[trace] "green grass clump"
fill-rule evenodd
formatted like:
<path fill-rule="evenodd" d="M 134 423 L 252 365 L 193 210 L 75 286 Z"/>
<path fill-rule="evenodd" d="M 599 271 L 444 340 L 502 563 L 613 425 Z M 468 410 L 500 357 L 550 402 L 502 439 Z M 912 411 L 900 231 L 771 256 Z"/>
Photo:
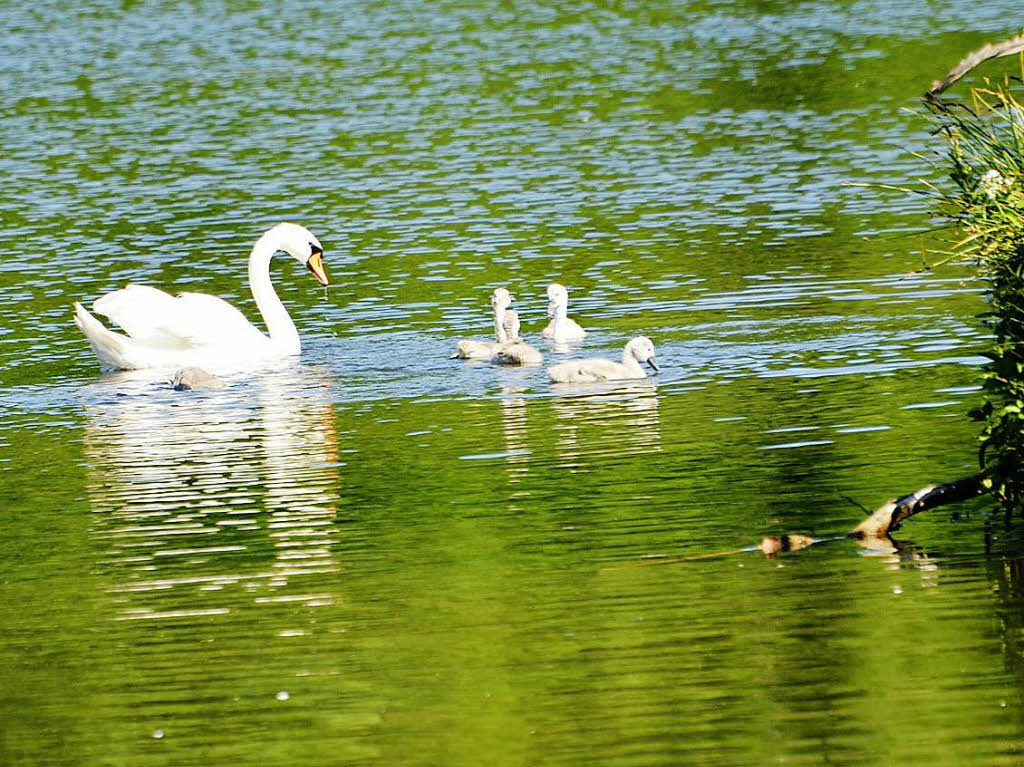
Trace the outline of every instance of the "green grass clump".
<path fill-rule="evenodd" d="M 991 361 L 983 367 L 984 403 L 970 414 L 984 425 L 980 455 L 986 486 L 1004 506 L 1018 507 L 1024 495 L 1024 280 L 1024 108 L 1019 99 L 1024 96 L 1021 80 L 1006 78 L 1001 83 L 972 89 L 969 103 L 929 101 L 927 105 L 947 146 L 942 167 L 950 182 L 930 186 L 938 215 L 954 226 L 960 236 L 953 251 L 972 260 L 988 286 L 990 310 L 981 316 L 994 335 L 990 348 L 982 353 Z"/>

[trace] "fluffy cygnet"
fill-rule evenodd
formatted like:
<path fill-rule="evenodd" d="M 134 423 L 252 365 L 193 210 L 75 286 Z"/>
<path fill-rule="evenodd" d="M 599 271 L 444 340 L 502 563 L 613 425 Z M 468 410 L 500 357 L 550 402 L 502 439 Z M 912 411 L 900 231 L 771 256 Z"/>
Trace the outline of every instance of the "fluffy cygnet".
<path fill-rule="evenodd" d="M 622 363 L 600 358 L 572 360 L 548 368 L 548 374 L 551 382 L 572 383 L 583 383 L 646 378 L 646 373 L 640 363 L 646 363 L 655 371 L 659 370 L 655 360 L 655 351 L 652 341 L 644 336 L 638 336 L 629 341 L 624 348 Z"/>
<path fill-rule="evenodd" d="M 219 389 L 224 388 L 224 382 L 199 367 L 186 367 L 177 371 L 170 382 L 173 389 L 180 391 L 204 389 Z"/>
<path fill-rule="evenodd" d="M 512 302 L 512 296 L 506 288 L 497 288 L 493 291 L 491 300 L 494 316 L 495 341 L 484 341 L 465 339 L 458 341 L 456 352 L 450 356 L 454 359 L 489 359 L 493 357 L 500 347 L 508 343 L 511 337 L 507 327 L 507 311 Z"/>
<path fill-rule="evenodd" d="M 520 323 L 517 312 L 509 309 L 506 314 L 506 326 L 510 341 L 499 347 L 492 358 L 492 362 L 503 365 L 540 365 L 543 360 L 543 355 L 539 350 L 523 341 L 519 336 L 520 328 Z"/>
<path fill-rule="evenodd" d="M 568 291 L 562 284 L 552 283 L 547 289 L 547 294 L 549 301 L 547 314 L 551 321 L 542 332 L 542 336 L 558 343 L 581 340 L 585 337 L 586 333 L 580 325 L 567 316 Z"/>

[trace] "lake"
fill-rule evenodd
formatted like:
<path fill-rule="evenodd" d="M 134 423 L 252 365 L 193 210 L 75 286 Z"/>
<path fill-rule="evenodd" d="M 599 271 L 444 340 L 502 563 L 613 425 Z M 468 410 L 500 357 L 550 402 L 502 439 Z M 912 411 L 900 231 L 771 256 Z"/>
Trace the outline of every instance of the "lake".
<path fill-rule="evenodd" d="M 772 559 L 749 549 L 769 534 L 842 535 L 885 499 L 974 471 L 979 429 L 964 414 L 978 402 L 985 297 L 967 264 L 920 271 L 950 239 L 931 232 L 926 198 L 874 188 L 935 175 L 920 157 L 943 148 L 918 112 L 919 96 L 972 48 L 1019 32 L 1019 3 L 720 0 L 536 2 L 93 2 L 85 9 L 45 0 L 0 6 L 0 174 L 0 300 L 0 763 L 14 765 L 328 765 L 1020 764 L 1024 762 L 1024 536 L 981 501 L 914 517 L 885 551 L 841 539 Z M 274 259 L 272 276 L 303 337 L 302 359 L 226 378 L 220 391 L 174 392 L 165 372 L 104 374 L 71 318 L 72 301 L 91 302 L 129 281 L 223 296 L 256 320 L 244 260 L 259 234 L 282 219 L 303 223 L 324 242 L 328 290 L 288 258 Z M 662 372 L 631 385 L 551 386 L 542 367 L 514 369 L 449 359 L 457 339 L 490 334 L 490 292 L 510 288 L 526 334 L 551 363 L 586 355 L 615 356 L 632 335 L 652 337 Z M 570 313 L 589 331 L 585 342 L 559 349 L 539 339 L 552 280 L 570 287 Z"/>

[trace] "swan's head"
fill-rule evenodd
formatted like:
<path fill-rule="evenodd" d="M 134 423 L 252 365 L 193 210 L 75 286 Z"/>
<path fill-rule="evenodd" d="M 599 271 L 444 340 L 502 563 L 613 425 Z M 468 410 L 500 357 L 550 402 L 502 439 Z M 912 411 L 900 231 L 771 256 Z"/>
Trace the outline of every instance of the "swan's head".
<path fill-rule="evenodd" d="M 655 351 L 653 343 L 648 337 L 642 336 L 638 336 L 629 341 L 625 347 L 627 354 L 629 354 L 639 362 L 648 364 L 656 373 L 660 370 L 655 359 Z"/>
<path fill-rule="evenodd" d="M 568 291 L 564 286 L 558 283 L 553 283 L 547 287 L 547 295 L 549 302 L 547 312 L 548 319 L 556 316 L 560 308 L 563 310 L 567 309 L 568 299 Z"/>
<path fill-rule="evenodd" d="M 507 289 L 503 288 L 496 288 L 493 292 L 491 301 L 492 307 L 496 310 L 504 310 L 511 306 L 513 300 L 511 295 Z"/>
<path fill-rule="evenodd" d="M 321 285 L 328 285 L 328 280 L 323 263 L 323 248 L 316 236 L 303 226 L 294 223 L 282 222 L 269 231 L 274 235 L 277 249 L 284 251 L 306 266 Z"/>

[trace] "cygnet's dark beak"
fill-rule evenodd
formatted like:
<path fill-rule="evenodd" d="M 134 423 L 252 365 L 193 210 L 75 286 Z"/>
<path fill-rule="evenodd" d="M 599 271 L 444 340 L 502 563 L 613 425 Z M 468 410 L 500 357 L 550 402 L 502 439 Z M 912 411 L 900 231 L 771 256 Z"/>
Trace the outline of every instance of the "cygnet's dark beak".
<path fill-rule="evenodd" d="M 658 366 L 655 361 L 655 357 L 653 355 L 647 359 L 646 362 L 656 373 L 661 371 Z"/>
<path fill-rule="evenodd" d="M 324 267 L 322 257 L 322 250 L 315 246 L 311 246 L 313 251 L 306 263 L 307 268 L 311 271 L 320 284 L 327 286 L 329 283 Z"/>

